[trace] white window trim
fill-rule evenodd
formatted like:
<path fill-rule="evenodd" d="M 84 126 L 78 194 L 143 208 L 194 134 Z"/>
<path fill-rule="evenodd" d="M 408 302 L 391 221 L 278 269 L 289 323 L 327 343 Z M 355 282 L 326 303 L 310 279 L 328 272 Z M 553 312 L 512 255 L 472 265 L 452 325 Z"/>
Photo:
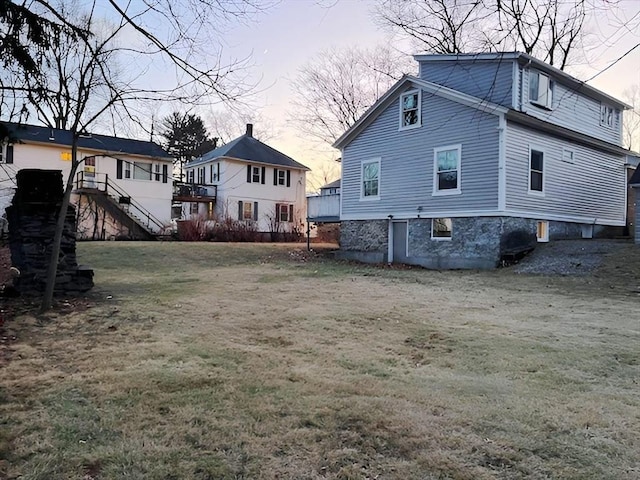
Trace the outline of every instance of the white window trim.
<path fill-rule="evenodd" d="M 547 154 L 544 148 L 534 145 L 529 145 L 528 154 L 528 166 L 526 179 L 527 183 L 527 188 L 528 194 L 536 196 L 544 197 L 546 189 L 545 186 L 546 182 L 547 160 Z M 537 151 L 542 152 L 543 156 L 542 183 L 542 191 L 534 190 L 531 189 L 531 154 L 533 150 Z"/>
<path fill-rule="evenodd" d="M 359 179 L 360 183 L 360 201 L 375 201 L 380 200 L 381 182 L 381 157 L 378 157 L 370 159 L 361 161 L 360 175 Z M 372 163 L 378 163 L 378 188 L 377 195 L 373 196 L 364 196 L 364 168 L 365 164 L 369 164 Z"/>
<path fill-rule="evenodd" d="M 617 122 L 619 115 L 617 109 L 611 105 L 601 101 L 600 110 L 600 125 L 604 127 L 611 128 L 616 128 Z M 611 122 L 603 121 L 603 114 L 607 110 L 611 110 Z M 606 115 L 605 119 L 609 117 Z"/>
<path fill-rule="evenodd" d="M 434 148 L 433 161 L 433 187 L 432 196 L 458 195 L 462 193 L 461 188 L 461 152 L 462 144 L 458 144 L 447 146 Z M 448 151 L 451 150 L 458 150 L 457 181 L 457 189 L 452 189 L 438 190 L 437 156 L 440 151 Z"/>
<path fill-rule="evenodd" d="M 437 217 L 439 218 L 443 218 L 447 219 L 448 218 L 451 222 L 451 236 L 449 237 L 435 237 L 434 234 L 434 222 L 436 218 L 432 218 L 431 221 L 431 240 L 440 241 L 451 241 L 453 237 L 453 219 L 449 217 Z"/>
<path fill-rule="evenodd" d="M 537 70 L 529 70 L 529 78 L 528 89 L 529 103 L 537 107 L 549 110 L 553 110 L 553 99 L 554 81 L 552 77 L 545 73 L 541 72 Z M 542 103 L 541 101 L 537 99 L 535 100 L 531 99 L 530 90 L 531 92 L 531 78 L 534 74 L 538 76 L 538 99 L 540 96 L 540 78 L 545 78 L 547 86 L 546 99 L 546 103 Z"/>
<path fill-rule="evenodd" d="M 406 91 L 401 94 L 399 98 L 400 103 L 399 106 L 399 131 L 409 130 L 422 127 L 421 103 L 422 105 L 421 94 L 421 89 L 413 89 L 415 90 Z M 417 123 L 410 125 L 403 125 L 403 119 L 404 115 L 403 106 L 403 99 L 405 96 L 417 94 L 418 95 L 417 100 L 417 115 L 418 119 Z"/>

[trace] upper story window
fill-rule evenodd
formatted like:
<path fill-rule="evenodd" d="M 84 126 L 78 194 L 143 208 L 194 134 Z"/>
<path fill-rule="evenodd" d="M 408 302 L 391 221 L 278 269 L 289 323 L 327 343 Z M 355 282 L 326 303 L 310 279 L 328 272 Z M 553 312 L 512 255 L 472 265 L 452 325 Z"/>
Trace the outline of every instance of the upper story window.
<path fill-rule="evenodd" d="M 5 145 L 0 146 L 0 163 L 12 164 L 13 163 L 14 153 L 14 146 L 9 144 L 5 144 Z"/>
<path fill-rule="evenodd" d="M 210 174 L 211 182 L 216 182 L 220 180 L 220 164 L 221 163 L 217 162 L 210 165 Z"/>
<path fill-rule="evenodd" d="M 131 177 L 131 170 L 132 164 L 129 162 L 124 162 L 124 178 L 126 179 L 130 179 Z"/>
<path fill-rule="evenodd" d="M 400 129 L 406 129 L 418 127 L 421 125 L 421 95 L 419 90 L 405 92 L 400 98 Z"/>
<path fill-rule="evenodd" d="M 187 173 L 187 182 L 190 183 L 195 183 L 195 175 L 194 170 L 189 170 Z"/>
<path fill-rule="evenodd" d="M 530 151 L 529 174 L 529 192 L 536 193 L 542 193 L 544 190 L 544 153 L 543 151 L 531 148 Z"/>
<path fill-rule="evenodd" d="M 152 180 L 152 163 L 134 162 L 133 165 L 134 169 L 133 174 L 133 178 L 141 180 Z"/>
<path fill-rule="evenodd" d="M 434 183 L 433 194 L 438 195 L 457 194 L 461 193 L 460 183 L 461 163 L 461 144 L 452 146 L 442 147 L 434 149 Z"/>
<path fill-rule="evenodd" d="M 197 183 L 200 184 L 204 184 L 205 182 L 205 167 L 198 167 L 198 171 L 197 172 L 198 176 L 198 180 Z"/>
<path fill-rule="evenodd" d="M 265 179 L 266 167 L 255 166 L 253 165 L 247 165 L 247 183 L 258 183 L 265 184 Z"/>
<path fill-rule="evenodd" d="M 554 82 L 546 75 L 536 71 L 530 71 L 529 78 L 529 99 L 530 103 L 544 108 L 551 109 L 553 104 L 553 96 Z"/>
<path fill-rule="evenodd" d="M 371 200 L 375 200 L 379 199 L 380 175 L 380 158 L 362 162 L 361 171 L 361 199 Z"/>
<path fill-rule="evenodd" d="M 600 120 L 600 125 L 614 128 L 618 125 L 619 111 L 616 109 L 606 104 L 602 103 L 601 105 Z"/>
<path fill-rule="evenodd" d="M 291 171 L 289 170 L 278 169 L 274 169 L 274 173 L 273 184 L 277 186 L 285 186 L 290 187 L 291 181 Z"/>

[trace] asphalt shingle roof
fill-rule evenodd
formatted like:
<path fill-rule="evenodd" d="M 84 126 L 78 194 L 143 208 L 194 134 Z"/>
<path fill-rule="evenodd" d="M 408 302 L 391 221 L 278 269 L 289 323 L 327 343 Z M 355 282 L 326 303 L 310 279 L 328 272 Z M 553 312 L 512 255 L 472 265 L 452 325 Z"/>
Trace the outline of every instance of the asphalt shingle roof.
<path fill-rule="evenodd" d="M 259 163 L 308 170 L 308 168 L 290 157 L 261 142 L 253 137 L 245 134 L 220 147 L 208 152 L 201 157 L 189 163 L 189 167 L 198 165 L 219 157 L 228 157 L 253 163 Z"/>
<path fill-rule="evenodd" d="M 78 147 L 83 148 L 104 151 L 114 153 L 122 153 L 160 158 L 172 158 L 161 146 L 153 142 L 94 134 L 79 137 Z M 72 132 L 66 130 L 30 125 L 25 125 L 8 122 L 2 122 L 9 132 L 10 137 L 27 142 L 37 142 L 46 144 L 72 146 Z"/>

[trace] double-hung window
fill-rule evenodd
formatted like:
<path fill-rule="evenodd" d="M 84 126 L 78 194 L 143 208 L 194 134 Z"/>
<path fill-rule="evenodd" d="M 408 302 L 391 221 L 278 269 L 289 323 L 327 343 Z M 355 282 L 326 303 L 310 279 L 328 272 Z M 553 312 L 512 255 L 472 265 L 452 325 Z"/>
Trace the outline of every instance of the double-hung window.
<path fill-rule="evenodd" d="M 400 98 L 400 130 L 418 127 L 421 125 L 421 95 L 419 89 L 402 94 Z"/>
<path fill-rule="evenodd" d="M 145 180 L 152 180 L 152 164 L 150 163 L 138 162 L 134 162 L 133 167 L 134 167 L 133 176 L 134 179 Z"/>
<path fill-rule="evenodd" d="M 551 109 L 553 104 L 553 96 L 554 82 L 550 77 L 542 73 L 535 71 L 530 71 L 529 78 L 529 101 L 533 104 L 547 109 Z"/>
<path fill-rule="evenodd" d="M 288 170 L 278 169 L 274 169 L 273 184 L 276 186 L 283 186 L 290 187 L 291 183 L 291 171 L 287 169 Z"/>
<path fill-rule="evenodd" d="M 530 149 L 529 168 L 529 192 L 534 193 L 544 193 L 544 151 L 532 148 Z"/>
<path fill-rule="evenodd" d="M 379 199 L 380 179 L 380 167 L 381 161 L 379 157 L 368 161 L 363 161 L 361 167 L 361 200 L 375 200 Z"/>
<path fill-rule="evenodd" d="M 293 205 L 289 204 L 276 204 L 276 222 L 293 222 Z"/>
<path fill-rule="evenodd" d="M 452 146 L 442 147 L 434 149 L 434 180 L 433 195 L 439 195 L 457 194 L 461 193 L 460 177 L 461 171 L 461 145 L 454 145 Z"/>
<path fill-rule="evenodd" d="M 608 105 L 603 103 L 600 109 L 601 110 L 600 117 L 600 125 L 614 128 L 613 127 L 617 126 L 619 114 L 618 110 Z"/>

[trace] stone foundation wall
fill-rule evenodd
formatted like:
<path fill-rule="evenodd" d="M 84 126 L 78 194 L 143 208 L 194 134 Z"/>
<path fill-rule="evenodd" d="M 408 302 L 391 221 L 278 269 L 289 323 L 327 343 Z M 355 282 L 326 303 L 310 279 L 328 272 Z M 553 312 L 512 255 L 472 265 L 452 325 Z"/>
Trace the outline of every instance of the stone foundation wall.
<path fill-rule="evenodd" d="M 514 248 L 504 240 L 516 238 L 522 247 L 535 247 L 536 243 L 537 220 L 533 219 L 506 217 L 467 217 L 452 219 L 453 233 L 451 239 L 431 239 L 431 218 L 417 219 L 410 219 L 408 225 L 408 256 L 407 263 L 440 269 L 460 269 L 469 268 L 488 269 L 497 267 L 505 254 L 511 254 Z M 386 262 L 388 258 L 388 221 L 384 220 L 375 221 L 342 221 L 340 257 L 376 263 Z M 549 240 L 582 238 L 582 225 L 574 223 L 549 221 Z"/>

